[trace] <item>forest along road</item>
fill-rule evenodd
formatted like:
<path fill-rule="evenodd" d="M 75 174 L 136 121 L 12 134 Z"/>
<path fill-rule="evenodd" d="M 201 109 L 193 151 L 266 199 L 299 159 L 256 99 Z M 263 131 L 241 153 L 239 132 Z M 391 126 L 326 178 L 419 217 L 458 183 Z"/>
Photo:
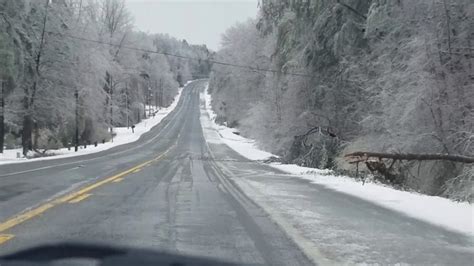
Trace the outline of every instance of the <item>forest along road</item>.
<path fill-rule="evenodd" d="M 137 142 L 120 146 L 104 152 L 72 158 L 0 166 L 0 256 L 20 249 L 64 241 L 126 246 L 171 251 L 171 252 L 211 257 L 244 264 L 289 265 L 311 265 L 309 261 L 298 248 L 260 209 L 228 183 L 221 183 L 209 156 L 199 120 L 199 93 L 203 90 L 205 81 L 196 81 L 186 86 L 176 109 L 156 127 L 146 134 Z M 234 196 L 239 193 L 238 199 Z"/>
<path fill-rule="evenodd" d="M 0 166 L 0 255 L 33 246 L 66 241 L 137 247 L 210 257 L 245 264 L 286 265 L 311 265 L 314 261 L 327 265 L 326 254 L 331 261 L 376 262 L 387 264 L 406 262 L 417 264 L 472 265 L 472 239 L 414 219 L 365 201 L 296 179 L 258 163 L 247 160 L 223 144 L 206 143 L 200 121 L 200 95 L 207 81 L 196 81 L 187 85 L 175 110 L 158 125 L 136 142 L 98 153 L 72 158 Z M 280 187 L 296 192 L 301 200 L 297 202 L 288 195 L 283 195 L 293 211 L 318 213 L 319 217 L 307 217 L 319 221 L 321 226 L 308 228 L 287 222 L 284 229 L 280 228 L 261 206 L 271 204 L 272 199 L 256 195 L 245 195 L 235 184 L 243 185 L 237 178 L 271 189 Z M 297 245 L 286 235 L 300 231 Z M 309 250 L 306 241 L 312 237 L 320 240 L 313 243 L 316 248 Z M 291 212 L 279 216 L 291 222 Z M 359 260 L 350 257 L 364 258 Z"/>

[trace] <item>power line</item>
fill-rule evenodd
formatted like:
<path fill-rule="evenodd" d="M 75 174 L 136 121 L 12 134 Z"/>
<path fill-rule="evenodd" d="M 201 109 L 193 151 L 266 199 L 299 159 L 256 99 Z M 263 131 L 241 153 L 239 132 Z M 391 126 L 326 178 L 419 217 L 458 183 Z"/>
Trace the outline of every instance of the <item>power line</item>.
<path fill-rule="evenodd" d="M 305 77 L 313 77 L 315 76 L 307 74 L 273 70 L 275 69 L 268 69 L 262 68 L 246 65 L 242 65 L 225 62 L 208 59 L 203 59 L 181 55 L 155 51 L 146 49 L 117 44 L 103 41 L 90 39 L 73 35 L 62 33 L 47 31 L 48 33 L 62 36 L 82 41 L 106 45 L 114 47 L 142 52 L 149 53 L 158 54 L 173 57 L 184 59 L 199 61 L 206 61 L 215 64 L 233 67 L 259 72 L 266 72 L 276 74 Z"/>

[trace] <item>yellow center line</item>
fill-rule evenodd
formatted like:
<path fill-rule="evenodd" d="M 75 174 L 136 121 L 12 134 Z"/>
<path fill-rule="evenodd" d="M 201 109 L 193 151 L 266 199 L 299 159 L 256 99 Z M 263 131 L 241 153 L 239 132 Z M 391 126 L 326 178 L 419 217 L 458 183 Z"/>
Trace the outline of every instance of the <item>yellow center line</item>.
<path fill-rule="evenodd" d="M 10 234 L 0 234 L 0 245 L 6 242 L 14 237 L 14 235 Z"/>
<path fill-rule="evenodd" d="M 123 181 L 125 179 L 123 178 L 120 178 L 116 179 L 111 182 L 116 183 Z"/>
<path fill-rule="evenodd" d="M 77 203 L 86 199 L 92 195 L 93 194 L 85 194 L 81 195 L 69 201 L 69 203 Z"/>
<path fill-rule="evenodd" d="M 50 203 L 46 203 L 46 204 L 40 206 L 24 213 L 18 215 L 13 218 L 6 221 L 0 224 L 0 232 L 2 232 L 28 220 L 43 213 L 54 206 L 54 205 Z"/>
<path fill-rule="evenodd" d="M 82 195 L 86 194 L 99 187 L 118 179 L 122 178 L 127 175 L 138 169 L 157 161 L 161 160 L 170 150 L 176 146 L 176 142 L 163 153 L 157 157 L 153 159 L 140 164 L 120 173 L 102 180 L 79 190 L 68 194 L 41 205 L 40 206 L 20 213 L 5 221 L 0 224 L 0 233 L 10 229 L 39 215 L 56 206 L 70 201 Z M 83 199 L 87 198 L 88 196 L 84 198 Z M 0 240 L 0 244 L 2 243 Z"/>
<path fill-rule="evenodd" d="M 137 173 L 141 171 L 140 167 L 139 169 L 135 169 L 132 173 Z"/>

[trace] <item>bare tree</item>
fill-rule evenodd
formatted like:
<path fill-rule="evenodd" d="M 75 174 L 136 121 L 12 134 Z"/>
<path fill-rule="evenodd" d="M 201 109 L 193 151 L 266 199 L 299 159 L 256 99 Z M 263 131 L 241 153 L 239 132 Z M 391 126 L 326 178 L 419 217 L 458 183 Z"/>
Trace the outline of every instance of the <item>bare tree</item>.
<path fill-rule="evenodd" d="M 125 1 L 123 0 L 103 0 L 101 10 L 102 12 L 101 19 L 107 33 L 109 34 L 110 38 L 114 37 L 115 33 L 122 31 L 131 25 L 132 19 L 129 13 L 126 8 Z"/>

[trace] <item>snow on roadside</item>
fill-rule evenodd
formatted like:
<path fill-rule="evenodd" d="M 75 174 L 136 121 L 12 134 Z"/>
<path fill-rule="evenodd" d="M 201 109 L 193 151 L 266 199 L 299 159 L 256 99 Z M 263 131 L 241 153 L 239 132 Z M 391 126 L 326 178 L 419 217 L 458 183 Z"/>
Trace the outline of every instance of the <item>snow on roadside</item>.
<path fill-rule="evenodd" d="M 287 173 L 295 177 L 302 178 L 336 191 L 348 194 L 374 203 L 381 206 L 397 211 L 414 218 L 444 227 L 448 229 L 472 236 L 474 236 L 474 205 L 466 202 L 458 203 L 445 198 L 424 195 L 412 192 L 400 191 L 380 184 L 372 183 L 367 183 L 363 184 L 352 178 L 344 176 L 336 176 L 332 174 L 332 171 L 303 167 L 297 165 L 287 164 L 272 163 L 268 165 Z M 216 115 L 210 105 L 212 99 L 206 88 L 205 94 L 201 97 L 205 100 L 206 111 L 211 119 L 211 125 L 221 138 L 221 142 L 226 144 L 231 148 L 247 158 L 253 160 L 261 160 L 275 155 L 258 149 L 254 141 L 232 133 L 236 130 L 220 125 L 218 125 L 214 122 Z"/>
<path fill-rule="evenodd" d="M 431 196 L 410 192 L 397 190 L 380 184 L 372 183 L 365 183 L 364 185 L 352 178 L 344 176 L 335 176 L 324 170 L 313 169 L 294 165 L 288 165 L 272 163 L 271 166 L 278 169 L 334 190 L 355 196 L 382 206 L 388 208 L 401 212 L 411 217 L 426 221 L 458 232 L 474 236 L 474 205 L 466 202 L 454 202 L 446 198 Z"/>
<path fill-rule="evenodd" d="M 152 117 L 143 120 L 139 123 L 135 125 L 134 133 L 133 134 L 131 128 L 121 127 L 114 128 L 115 135 L 112 142 L 107 142 L 104 144 L 99 144 L 96 148 L 92 145 L 88 145 L 86 149 L 81 146 L 78 152 L 74 152 L 73 146 L 70 151 L 66 148 L 55 150 L 50 150 L 46 152 L 55 155 L 51 156 L 28 159 L 26 158 L 17 158 L 17 153 L 22 153 L 22 149 L 14 149 L 4 150 L 3 154 L 0 153 L 0 165 L 18 163 L 36 161 L 48 160 L 71 157 L 94 153 L 106 150 L 121 145 L 137 141 L 141 135 L 145 133 L 158 124 L 170 113 L 176 108 L 182 93 L 183 88 L 180 88 L 172 104 L 166 108 L 162 108 Z"/>
<path fill-rule="evenodd" d="M 206 110 L 211 120 L 211 127 L 215 129 L 221 138 L 221 141 L 243 156 L 251 160 L 263 160 L 273 156 L 275 157 L 279 157 L 268 152 L 260 150 L 257 146 L 255 140 L 248 139 L 234 133 L 239 131 L 225 126 L 216 124 L 215 120 L 217 116 L 212 109 L 211 104 L 211 96 L 208 92 L 208 86 L 207 84 L 205 92 L 201 97 L 205 102 Z"/>

